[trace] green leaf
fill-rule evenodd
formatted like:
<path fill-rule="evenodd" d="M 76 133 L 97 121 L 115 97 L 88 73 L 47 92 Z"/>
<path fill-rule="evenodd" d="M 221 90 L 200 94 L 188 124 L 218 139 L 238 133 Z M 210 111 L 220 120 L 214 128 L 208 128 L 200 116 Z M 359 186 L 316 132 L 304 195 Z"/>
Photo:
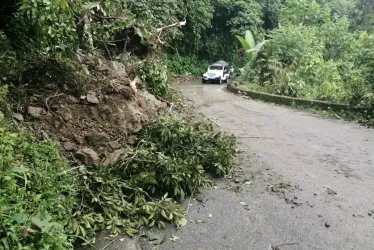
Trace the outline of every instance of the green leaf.
<path fill-rule="evenodd" d="M 246 50 L 250 49 L 250 45 L 248 43 L 244 38 L 240 36 L 236 36 L 237 38 L 240 42 L 244 50 Z"/>
<path fill-rule="evenodd" d="M 248 44 L 249 44 L 250 48 L 251 48 L 255 47 L 255 43 L 252 32 L 249 30 L 247 30 L 245 34 L 245 39 Z"/>
<path fill-rule="evenodd" d="M 25 223 L 28 219 L 29 216 L 27 214 L 23 213 L 17 213 L 13 215 L 13 219 L 18 223 L 21 224 Z"/>
<path fill-rule="evenodd" d="M 53 225 L 46 220 L 43 220 L 37 217 L 32 217 L 31 221 L 44 232 L 49 232 L 52 226 Z"/>
<path fill-rule="evenodd" d="M 152 243 L 152 244 L 157 245 L 158 245 L 165 241 L 166 233 L 162 231 L 163 232 L 155 232 L 153 231 L 149 233 L 149 238 Z"/>

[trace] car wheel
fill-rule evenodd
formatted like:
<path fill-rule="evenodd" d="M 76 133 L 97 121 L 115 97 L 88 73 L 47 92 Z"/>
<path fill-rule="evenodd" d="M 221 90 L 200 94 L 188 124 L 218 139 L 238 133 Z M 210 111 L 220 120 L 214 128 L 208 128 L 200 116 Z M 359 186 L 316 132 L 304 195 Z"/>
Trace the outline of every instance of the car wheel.
<path fill-rule="evenodd" d="M 202 82 L 204 85 L 206 82 L 206 80 L 203 79 Z"/>
<path fill-rule="evenodd" d="M 219 84 L 222 84 L 222 81 L 221 76 L 218 81 Z"/>

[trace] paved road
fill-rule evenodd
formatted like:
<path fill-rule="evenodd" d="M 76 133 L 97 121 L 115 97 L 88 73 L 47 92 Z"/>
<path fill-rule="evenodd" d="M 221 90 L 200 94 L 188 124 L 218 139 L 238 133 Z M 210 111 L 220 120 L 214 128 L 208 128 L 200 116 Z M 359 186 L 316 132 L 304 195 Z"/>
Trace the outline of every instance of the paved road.
<path fill-rule="evenodd" d="M 218 189 L 204 190 L 202 196 L 202 202 L 192 200 L 188 215 L 189 225 L 177 231 L 170 229 L 168 238 L 173 234 L 180 238 L 175 242 L 167 241 L 157 249 L 166 249 L 191 250 L 195 249 L 214 250 L 225 249 L 244 250 L 249 249 L 262 250 L 277 245 L 281 250 L 322 249 L 350 249 L 361 250 L 374 249 L 374 213 L 369 215 L 374 208 L 374 130 L 364 128 L 358 125 L 346 122 L 321 118 L 315 115 L 253 100 L 248 100 L 224 91 L 223 86 L 197 83 L 191 83 L 178 86 L 185 97 L 193 102 L 204 115 L 215 120 L 222 130 L 233 133 L 238 137 L 241 152 L 238 171 L 240 180 L 251 179 L 252 185 L 239 185 L 243 188 L 238 193 L 226 188 L 230 185 L 225 181 L 218 181 Z M 249 206 L 244 206 L 239 203 L 244 202 Z"/>

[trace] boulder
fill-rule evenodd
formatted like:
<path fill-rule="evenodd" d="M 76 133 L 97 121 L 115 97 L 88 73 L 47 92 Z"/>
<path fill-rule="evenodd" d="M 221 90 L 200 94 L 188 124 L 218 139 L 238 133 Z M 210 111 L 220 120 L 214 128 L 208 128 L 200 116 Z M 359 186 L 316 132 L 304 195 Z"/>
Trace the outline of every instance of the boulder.
<path fill-rule="evenodd" d="M 102 163 L 105 166 L 110 166 L 115 165 L 119 162 L 121 158 L 126 152 L 127 151 L 123 149 L 119 149 L 108 155 Z"/>
<path fill-rule="evenodd" d="M 106 133 L 90 133 L 86 135 L 85 136 L 85 140 L 87 143 L 88 144 L 92 146 L 97 146 L 101 145 L 101 146 L 109 144 L 110 138 Z"/>
<path fill-rule="evenodd" d="M 109 141 L 109 146 L 114 150 L 120 149 L 122 146 L 118 141 L 111 141 L 110 143 Z"/>
<path fill-rule="evenodd" d="M 63 145 L 63 148 L 67 151 L 75 151 L 77 150 L 77 146 L 73 143 L 69 142 L 65 142 Z"/>
<path fill-rule="evenodd" d="M 13 114 L 13 118 L 20 122 L 24 121 L 23 115 L 18 113 L 14 113 L 16 114 Z"/>
<path fill-rule="evenodd" d="M 88 92 L 90 93 L 87 93 L 86 99 L 88 103 L 95 104 L 99 104 L 100 102 L 96 94 L 97 93 L 92 92 Z"/>
<path fill-rule="evenodd" d="M 82 161 L 85 165 L 94 165 L 98 163 L 100 159 L 97 153 L 93 150 L 89 148 L 86 147 L 81 149 L 76 153 L 77 158 Z"/>
<path fill-rule="evenodd" d="M 34 118 L 40 118 L 41 116 L 46 114 L 46 112 L 43 108 L 37 107 L 30 107 L 32 106 L 28 107 L 28 114 Z"/>

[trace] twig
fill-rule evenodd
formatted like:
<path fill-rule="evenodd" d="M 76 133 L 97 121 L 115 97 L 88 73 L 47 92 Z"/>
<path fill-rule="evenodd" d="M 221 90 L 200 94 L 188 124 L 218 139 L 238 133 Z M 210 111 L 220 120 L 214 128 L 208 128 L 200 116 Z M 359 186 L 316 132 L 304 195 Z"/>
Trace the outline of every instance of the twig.
<path fill-rule="evenodd" d="M 154 250 L 155 250 L 159 248 L 160 246 L 160 244 L 156 245 L 156 246 L 151 249 Z"/>
<path fill-rule="evenodd" d="M 48 103 L 49 99 L 57 97 L 64 95 L 65 94 L 61 93 L 59 94 L 55 94 L 57 95 L 50 96 L 45 99 L 45 104 L 49 112 L 54 116 L 58 117 L 63 124 L 67 127 L 70 133 L 71 133 L 78 144 L 81 144 L 80 140 L 77 137 L 73 132 L 71 129 L 66 123 L 61 116 L 58 115 L 53 112 L 52 111 L 49 106 Z"/>
<path fill-rule="evenodd" d="M 171 112 L 174 105 L 174 103 L 171 103 L 171 107 L 170 107 L 168 112 L 170 113 Z"/>
<path fill-rule="evenodd" d="M 230 186 L 231 188 L 232 185 L 228 179 L 227 180 L 227 176 L 224 177 L 224 178 L 228 183 Z"/>
<path fill-rule="evenodd" d="M 189 199 L 186 211 L 186 214 L 187 216 L 190 208 L 192 206 L 191 202 L 192 198 L 192 195 L 194 195 L 196 188 L 197 187 L 195 187 Z M 191 206 L 189 205 L 191 204 Z"/>
<path fill-rule="evenodd" d="M 211 119 L 207 119 L 211 122 L 214 123 L 217 127 L 221 127 L 218 123 Z"/>
<path fill-rule="evenodd" d="M 103 250 L 110 246 L 111 245 L 119 239 L 116 239 L 112 241 L 105 246 L 99 249 L 99 250 Z"/>

